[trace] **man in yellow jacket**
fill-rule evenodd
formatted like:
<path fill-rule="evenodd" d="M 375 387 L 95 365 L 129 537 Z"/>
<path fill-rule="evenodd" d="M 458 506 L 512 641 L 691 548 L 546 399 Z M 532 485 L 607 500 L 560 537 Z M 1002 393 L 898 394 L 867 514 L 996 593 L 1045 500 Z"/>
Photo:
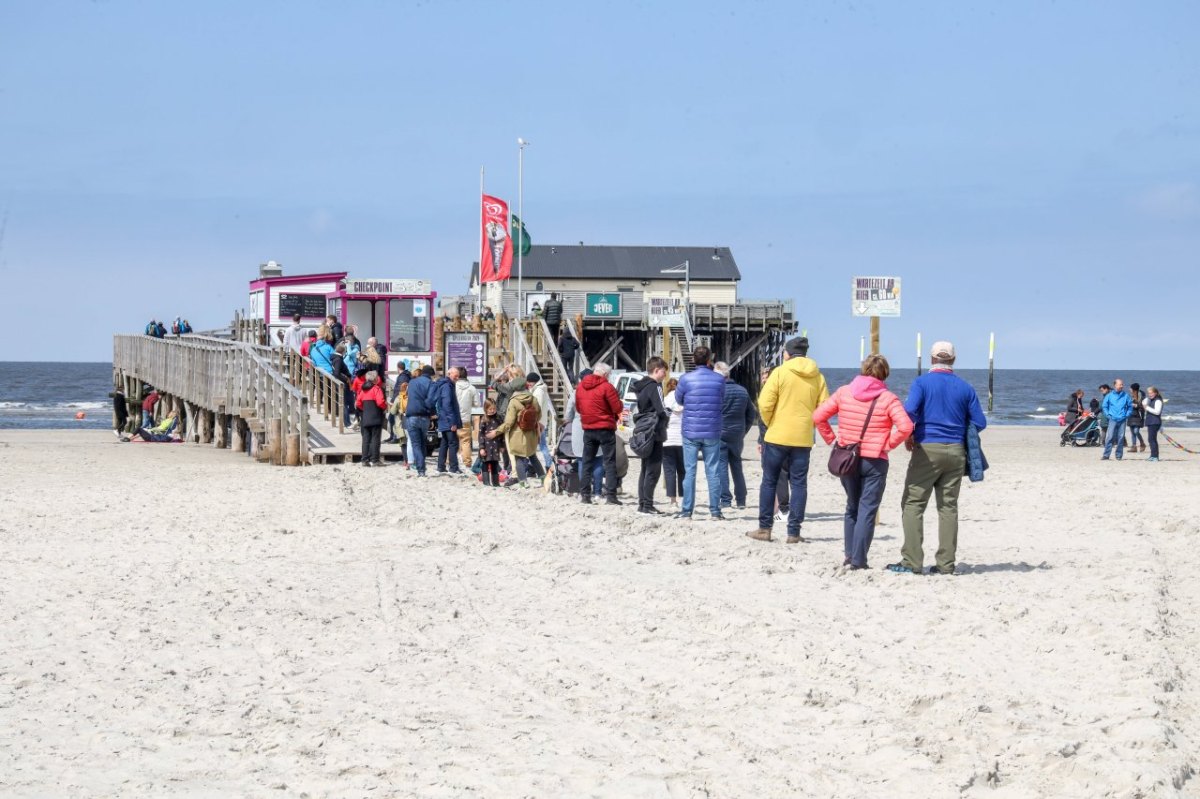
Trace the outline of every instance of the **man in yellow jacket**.
<path fill-rule="evenodd" d="M 786 469 L 791 489 L 790 511 L 787 518 L 787 544 L 803 542 L 800 532 L 805 513 L 807 497 L 807 479 L 811 450 L 814 443 L 813 413 L 829 396 L 827 384 L 815 361 L 807 357 L 809 345 L 807 337 L 796 337 L 785 343 L 784 362 L 771 373 L 759 394 L 758 408 L 761 419 L 766 428 L 762 450 L 762 481 L 760 487 L 758 529 L 748 532 L 747 536 L 759 541 L 771 541 L 776 492 L 781 473 Z"/>

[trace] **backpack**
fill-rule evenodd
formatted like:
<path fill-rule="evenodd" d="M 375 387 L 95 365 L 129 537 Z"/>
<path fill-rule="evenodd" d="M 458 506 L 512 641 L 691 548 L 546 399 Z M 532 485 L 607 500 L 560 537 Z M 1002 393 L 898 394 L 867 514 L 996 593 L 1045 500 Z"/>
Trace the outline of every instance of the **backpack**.
<path fill-rule="evenodd" d="M 536 402 L 529 402 L 519 413 L 517 419 L 517 427 L 522 431 L 528 432 L 537 430 L 541 415 Z"/>
<path fill-rule="evenodd" d="M 181 330 L 180 325 L 176 322 L 172 324 L 171 329 L 171 333 L 175 335 L 181 335 Z"/>
<path fill-rule="evenodd" d="M 634 415 L 634 427 L 628 441 L 630 449 L 639 457 L 647 457 L 652 451 L 657 438 L 657 428 L 658 414 L 653 411 L 647 411 Z"/>

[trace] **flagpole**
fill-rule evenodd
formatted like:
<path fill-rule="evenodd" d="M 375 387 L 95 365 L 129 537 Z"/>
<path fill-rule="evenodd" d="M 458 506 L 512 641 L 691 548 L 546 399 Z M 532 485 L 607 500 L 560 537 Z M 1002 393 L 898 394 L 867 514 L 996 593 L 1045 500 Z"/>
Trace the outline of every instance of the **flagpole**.
<path fill-rule="evenodd" d="M 523 233 L 524 220 L 523 201 L 523 157 L 524 149 L 528 142 L 522 138 L 518 138 L 517 142 L 519 147 L 518 200 L 518 214 L 522 228 L 519 232 Z M 522 234 L 521 240 L 516 242 L 518 261 L 518 320 L 523 318 L 525 308 L 522 291 L 523 273 L 523 244 L 524 238 Z"/>
<path fill-rule="evenodd" d="M 481 216 L 481 221 L 478 227 L 478 233 L 480 241 L 479 254 L 478 279 L 479 280 L 477 302 L 477 308 L 476 315 L 481 317 L 482 309 L 482 297 L 484 286 L 482 279 L 482 266 L 485 243 L 483 234 L 484 214 L 483 207 L 485 167 L 481 166 L 480 173 L 480 201 L 479 205 Z"/>

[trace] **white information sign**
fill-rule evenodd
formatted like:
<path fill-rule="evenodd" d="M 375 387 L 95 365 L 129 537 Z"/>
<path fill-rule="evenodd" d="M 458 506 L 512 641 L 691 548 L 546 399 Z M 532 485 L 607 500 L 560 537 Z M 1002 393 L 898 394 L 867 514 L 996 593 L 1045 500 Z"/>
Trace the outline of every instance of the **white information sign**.
<path fill-rule="evenodd" d="M 431 294 L 431 282 L 426 279 L 364 279 L 347 277 L 345 281 L 346 293 L 352 295 L 414 295 Z"/>
<path fill-rule="evenodd" d="M 856 317 L 901 317 L 901 279 L 897 277 L 853 277 L 852 282 L 852 315 Z"/>
<path fill-rule="evenodd" d="M 683 317 L 683 302 L 681 298 L 673 297 L 651 297 L 649 301 L 648 322 L 649 327 L 663 327 L 682 326 L 684 322 Z"/>

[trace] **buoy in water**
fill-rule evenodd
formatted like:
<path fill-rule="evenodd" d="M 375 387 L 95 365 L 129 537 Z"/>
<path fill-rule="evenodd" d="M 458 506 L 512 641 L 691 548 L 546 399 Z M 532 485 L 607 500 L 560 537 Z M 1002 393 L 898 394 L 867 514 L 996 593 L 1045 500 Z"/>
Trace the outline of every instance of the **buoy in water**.
<path fill-rule="evenodd" d="M 75 414 L 75 420 L 83 420 L 87 417 L 84 411 L 80 411 Z"/>

